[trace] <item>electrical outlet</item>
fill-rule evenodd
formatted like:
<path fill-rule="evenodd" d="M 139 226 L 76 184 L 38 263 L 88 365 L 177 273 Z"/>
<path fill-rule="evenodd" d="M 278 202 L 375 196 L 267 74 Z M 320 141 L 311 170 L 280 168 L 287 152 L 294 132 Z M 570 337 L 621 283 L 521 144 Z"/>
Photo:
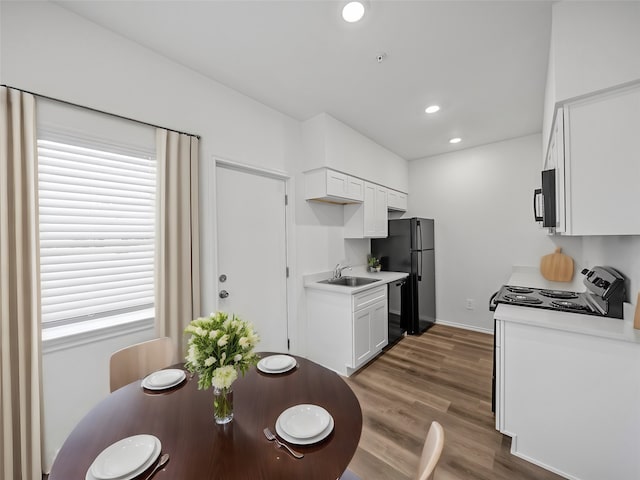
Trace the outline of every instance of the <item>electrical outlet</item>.
<path fill-rule="evenodd" d="M 475 308 L 475 300 L 473 299 L 466 299 L 466 309 L 470 310 L 474 310 Z"/>

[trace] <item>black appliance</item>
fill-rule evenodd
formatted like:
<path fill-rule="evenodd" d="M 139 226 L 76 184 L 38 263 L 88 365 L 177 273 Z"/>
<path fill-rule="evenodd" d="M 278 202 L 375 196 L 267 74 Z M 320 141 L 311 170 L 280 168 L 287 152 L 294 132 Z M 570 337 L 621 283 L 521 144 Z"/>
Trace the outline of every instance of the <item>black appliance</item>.
<path fill-rule="evenodd" d="M 435 269 L 434 236 L 434 221 L 430 219 L 418 218 L 409 218 L 393 219 L 388 221 L 388 238 L 371 239 L 371 249 L 372 255 L 380 259 L 382 270 L 404 272 L 409 274 L 406 280 L 405 292 L 406 318 L 406 330 L 408 334 L 418 334 L 425 331 L 435 323 Z"/>
<path fill-rule="evenodd" d="M 592 270 L 585 269 L 581 272 L 584 276 L 583 282 L 588 289 L 584 292 L 576 292 L 560 290 L 534 288 L 530 287 L 505 285 L 492 297 L 490 310 L 495 310 L 495 305 L 500 303 L 537 308 L 609 317 L 623 319 L 623 304 L 626 298 L 626 293 L 623 276 L 611 267 L 595 266 Z"/>
<path fill-rule="evenodd" d="M 591 269 L 584 269 L 580 272 L 584 275 L 583 282 L 586 287 L 586 292 L 578 292 L 510 285 L 504 285 L 498 292 L 494 293 L 489 302 L 489 310 L 494 311 L 499 303 L 524 307 L 539 308 L 558 311 L 608 317 L 619 319 L 623 319 L 623 305 L 626 298 L 625 280 L 623 275 L 611 267 L 596 266 Z M 493 378 L 492 383 L 492 411 L 495 411 L 496 374 L 495 341 L 496 326 L 494 318 Z"/>
<path fill-rule="evenodd" d="M 542 222 L 542 226 L 554 228 L 557 226 L 556 220 L 556 169 L 542 171 L 542 188 L 534 190 L 533 204 L 535 221 Z"/>
<path fill-rule="evenodd" d="M 409 305 L 407 298 L 406 278 L 400 280 L 388 283 L 388 345 L 384 348 L 389 348 L 402 338 L 407 329 L 407 320 L 408 312 L 407 305 Z"/>

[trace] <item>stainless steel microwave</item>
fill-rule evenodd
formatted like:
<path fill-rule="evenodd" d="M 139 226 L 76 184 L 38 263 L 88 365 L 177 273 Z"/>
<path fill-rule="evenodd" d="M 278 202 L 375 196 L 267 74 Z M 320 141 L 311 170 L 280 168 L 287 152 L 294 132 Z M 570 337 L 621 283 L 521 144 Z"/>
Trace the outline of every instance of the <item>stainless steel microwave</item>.
<path fill-rule="evenodd" d="M 542 171 L 542 188 L 534 190 L 533 204 L 535 221 L 542 222 L 542 226 L 556 228 L 556 173 L 555 169 L 550 169 Z"/>

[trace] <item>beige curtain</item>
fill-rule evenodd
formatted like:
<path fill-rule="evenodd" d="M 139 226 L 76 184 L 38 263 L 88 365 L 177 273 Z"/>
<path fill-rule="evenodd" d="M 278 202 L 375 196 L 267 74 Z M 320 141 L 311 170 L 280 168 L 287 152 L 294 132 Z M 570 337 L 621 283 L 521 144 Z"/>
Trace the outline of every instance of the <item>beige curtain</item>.
<path fill-rule="evenodd" d="M 156 130 L 158 164 L 156 206 L 157 215 L 156 219 L 155 308 L 156 329 L 159 336 L 167 336 L 173 339 L 179 360 L 184 359 L 186 342 L 184 330 L 188 323 L 199 315 L 200 307 L 199 238 L 198 217 L 198 138 L 161 129 Z"/>
<path fill-rule="evenodd" d="M 0 405 L 0 478 L 18 480 L 40 480 L 42 475 L 41 454 L 41 346 L 38 213 L 36 125 L 35 120 L 35 100 L 33 96 L 10 88 L 0 87 L 0 380 L 1 384 Z"/>

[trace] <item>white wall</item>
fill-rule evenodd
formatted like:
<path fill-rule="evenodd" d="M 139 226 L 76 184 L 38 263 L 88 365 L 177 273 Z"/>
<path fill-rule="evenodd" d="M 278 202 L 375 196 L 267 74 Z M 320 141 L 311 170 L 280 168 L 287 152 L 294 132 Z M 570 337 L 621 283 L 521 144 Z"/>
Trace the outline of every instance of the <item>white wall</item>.
<path fill-rule="evenodd" d="M 625 83 L 640 77 L 640 56 L 638 52 L 640 45 L 640 2 L 632 1 L 568 2 L 564 1 L 553 4 L 553 26 L 556 43 L 555 48 L 555 87 L 557 100 L 564 100 L 591 92 Z"/>
<path fill-rule="evenodd" d="M 305 152 L 305 157 L 302 162 L 302 169 L 307 170 L 322 167 L 329 167 L 399 191 L 407 192 L 408 184 L 408 168 L 407 161 L 354 130 L 345 124 L 325 113 L 322 113 L 302 123 Z"/>
<path fill-rule="evenodd" d="M 0 83 L 166 127 L 201 135 L 200 159 L 203 165 L 215 156 L 270 169 L 292 173 L 292 165 L 300 156 L 300 123 L 238 93 L 189 70 L 75 15 L 49 2 L 4 2 L 0 3 Z M 108 373 L 107 362 L 110 352 L 153 336 L 152 327 L 145 331 L 87 344 L 76 345 L 45 354 L 43 361 L 45 420 L 45 458 L 50 463 L 57 449 L 80 417 L 108 392 Z M 216 284 L 215 238 L 211 238 L 211 220 L 215 205 L 201 202 L 203 297 L 202 312 L 214 311 Z M 208 179 L 201 178 L 201 193 L 209 188 Z M 75 388 L 63 380 L 71 378 Z"/>
<path fill-rule="evenodd" d="M 613 267 L 622 273 L 626 278 L 627 301 L 636 306 L 638 295 L 640 292 L 640 237 L 636 236 L 591 236 L 582 238 L 583 257 L 581 262 L 583 266 L 605 265 Z M 626 214 L 635 215 L 636 213 L 630 209 Z"/>
<path fill-rule="evenodd" d="M 553 3 L 552 12 L 552 26 L 548 78 L 546 90 L 543 130 L 545 151 L 556 101 L 560 102 L 596 91 L 624 84 L 640 78 L 640 1 L 561 1 Z"/>
<path fill-rule="evenodd" d="M 488 302 L 491 295 L 507 282 L 513 265 L 539 265 L 540 257 L 554 251 L 555 244 L 533 220 L 532 203 L 533 190 L 540 186 L 540 172 L 541 142 L 540 135 L 533 135 L 410 162 L 409 207 L 407 215 L 431 218 L 435 220 L 436 295 L 436 316 L 438 321 L 493 332 L 492 314 L 488 310 Z M 559 239 L 567 255 L 580 250 L 580 244 L 573 239 Z M 466 299 L 473 299 L 475 306 L 473 310 L 466 309 Z"/>
<path fill-rule="evenodd" d="M 215 243 L 215 195 L 210 195 L 212 164 L 214 157 L 290 174 L 291 200 L 290 209 L 294 219 L 289 248 L 293 278 L 289 312 L 293 352 L 305 354 L 306 319 L 302 275 L 331 269 L 338 261 L 364 265 L 369 248 L 369 240 L 343 240 L 343 207 L 304 202 L 302 167 L 306 160 L 302 150 L 301 123 L 104 29 L 50 2 L 4 2 L 0 3 L 0 83 L 169 128 L 200 135 L 201 174 L 200 178 L 202 313 L 216 309 L 217 269 Z M 76 423 L 93 405 L 108 393 L 108 360 L 110 353 L 120 348 L 153 337 L 153 329 L 149 327 L 140 331 L 53 348 L 45 347 L 43 373 L 45 413 L 45 463 L 50 465 L 58 448 Z M 350 140 L 364 147 L 365 155 L 345 160 L 344 169 L 355 169 L 365 177 L 384 184 L 384 178 L 394 178 L 394 188 L 406 190 L 407 166 L 405 161 L 389 152 L 379 155 L 383 149 L 353 130 Z M 390 167 L 384 160 L 393 156 Z"/>

